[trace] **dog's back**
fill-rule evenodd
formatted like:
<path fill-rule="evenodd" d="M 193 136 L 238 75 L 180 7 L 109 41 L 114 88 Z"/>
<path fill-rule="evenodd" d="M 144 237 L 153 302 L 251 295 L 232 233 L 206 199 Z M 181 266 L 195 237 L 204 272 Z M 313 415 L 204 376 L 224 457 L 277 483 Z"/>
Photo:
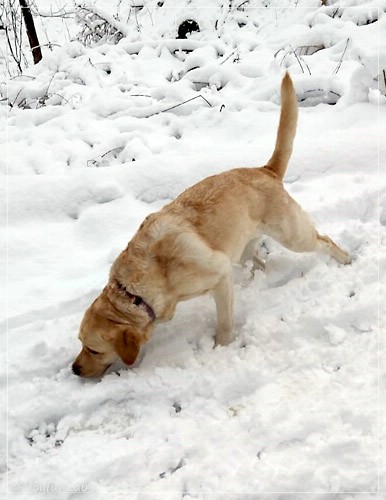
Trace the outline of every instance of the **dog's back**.
<path fill-rule="evenodd" d="M 281 181 L 284 176 L 292 151 L 298 115 L 296 94 L 290 77 L 287 72 L 281 83 L 281 112 L 275 147 L 273 154 L 266 166 L 257 168 L 237 168 L 209 177 L 189 188 L 163 209 L 160 213 L 171 211 L 182 213 L 187 220 L 194 226 L 195 230 L 209 245 L 212 249 L 221 251 L 227 254 L 233 262 L 238 261 L 248 241 L 260 235 L 259 226 L 265 215 L 271 210 L 275 210 L 275 204 L 287 196 Z"/>

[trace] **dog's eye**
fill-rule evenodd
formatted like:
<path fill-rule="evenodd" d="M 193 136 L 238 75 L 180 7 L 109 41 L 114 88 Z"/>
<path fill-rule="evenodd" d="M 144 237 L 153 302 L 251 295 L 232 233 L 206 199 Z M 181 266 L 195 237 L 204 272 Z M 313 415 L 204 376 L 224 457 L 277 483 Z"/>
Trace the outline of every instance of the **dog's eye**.
<path fill-rule="evenodd" d="M 141 297 L 135 296 L 133 303 L 134 305 L 139 306 L 142 302 L 142 301 Z"/>
<path fill-rule="evenodd" d="M 100 354 L 100 353 L 92 349 L 88 348 L 87 349 L 90 354 L 91 354 L 95 355 Z"/>

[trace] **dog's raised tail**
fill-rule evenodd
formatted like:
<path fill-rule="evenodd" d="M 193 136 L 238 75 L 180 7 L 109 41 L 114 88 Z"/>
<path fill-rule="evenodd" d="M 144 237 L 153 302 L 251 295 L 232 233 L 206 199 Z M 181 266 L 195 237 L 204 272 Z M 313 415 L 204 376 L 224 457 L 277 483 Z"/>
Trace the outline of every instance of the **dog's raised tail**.
<path fill-rule="evenodd" d="M 294 139 L 296 134 L 296 130 L 298 111 L 297 100 L 295 90 L 291 78 L 287 71 L 281 83 L 281 109 L 280 118 L 275 147 L 273 154 L 265 167 L 275 173 L 279 179 L 283 179 L 290 158 L 292 153 Z"/>

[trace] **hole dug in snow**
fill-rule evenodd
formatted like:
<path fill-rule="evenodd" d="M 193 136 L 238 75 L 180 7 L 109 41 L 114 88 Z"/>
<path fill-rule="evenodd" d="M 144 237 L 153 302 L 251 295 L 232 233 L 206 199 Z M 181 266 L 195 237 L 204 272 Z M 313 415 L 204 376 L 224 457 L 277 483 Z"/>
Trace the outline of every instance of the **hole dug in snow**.
<path fill-rule="evenodd" d="M 187 36 L 194 32 L 200 32 L 200 28 L 198 24 L 195 20 L 189 19 L 181 23 L 178 28 L 178 33 L 177 38 L 180 39 L 185 39 L 189 37 Z"/>

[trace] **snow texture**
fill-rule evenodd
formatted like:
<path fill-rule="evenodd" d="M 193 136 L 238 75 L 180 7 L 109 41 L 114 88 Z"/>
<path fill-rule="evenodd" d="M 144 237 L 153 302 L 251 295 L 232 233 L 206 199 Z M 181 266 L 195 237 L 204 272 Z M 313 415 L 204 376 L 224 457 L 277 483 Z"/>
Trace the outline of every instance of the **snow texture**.
<path fill-rule="evenodd" d="M 83 4 L 114 24 L 114 44 L 103 38 L 90 46 L 81 43 L 86 19 L 78 9 L 79 38 L 49 51 L 46 46 L 42 62 L 2 85 L 1 140 L 6 154 L 1 155 L 2 251 L 5 291 L 1 379 L 8 392 L 2 396 L 8 424 L 2 428 L 4 485 L 10 499 L 108 499 L 345 499 L 385 498 L 385 332 L 386 210 L 385 1 L 333 0 L 323 7 L 318 0 L 225 1 L 178 1 L 118 2 L 103 0 Z M 83 312 L 105 284 L 111 263 L 132 237 L 143 218 L 204 177 L 234 167 L 264 165 L 273 150 L 278 119 L 280 78 L 286 68 L 292 74 L 300 105 L 299 126 L 285 184 L 291 195 L 310 213 L 320 231 L 329 235 L 354 255 L 353 265 L 345 266 L 315 254 L 294 254 L 265 237 L 259 254 L 266 259 L 266 272 L 257 271 L 252 281 L 248 271 L 235 267 L 235 339 L 229 346 L 213 348 L 215 313 L 211 299 L 204 296 L 180 305 L 172 322 L 159 326 L 132 369 L 116 363 L 101 380 L 82 380 L 71 373 L 71 364 L 81 346 L 76 335 Z M 177 40 L 178 26 L 186 19 L 195 19 L 201 30 Z M 49 36 L 60 41 L 62 24 L 53 18 Z M 47 9 L 49 2 L 37 2 Z"/>

